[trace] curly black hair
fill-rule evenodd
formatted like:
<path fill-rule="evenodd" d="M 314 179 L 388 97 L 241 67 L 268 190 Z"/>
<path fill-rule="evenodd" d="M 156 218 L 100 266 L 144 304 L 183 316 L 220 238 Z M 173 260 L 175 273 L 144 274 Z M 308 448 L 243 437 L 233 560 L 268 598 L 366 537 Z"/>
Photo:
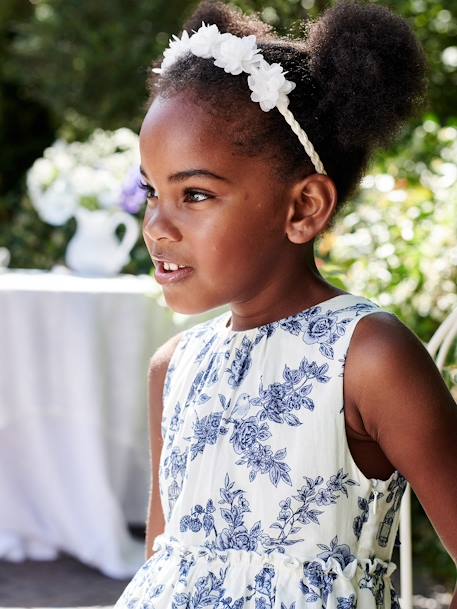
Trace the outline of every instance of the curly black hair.
<path fill-rule="evenodd" d="M 376 148 L 387 147 L 399 133 L 401 127 L 423 107 L 427 88 L 427 62 L 423 49 L 407 21 L 393 13 L 386 7 L 345 0 L 340 1 L 316 20 L 308 20 L 303 23 L 303 39 L 279 36 L 255 14 L 249 15 L 218 0 L 202 0 L 183 27 L 190 33 L 200 27 L 201 23 L 216 24 L 220 31 L 242 36 L 254 34 L 267 62 L 281 64 L 296 87 L 289 95 L 289 108 L 314 145 L 330 178 L 334 181 L 338 194 L 338 210 L 356 189 Z M 247 156 L 262 155 L 273 160 L 275 173 L 280 180 L 298 179 L 316 172 L 302 145 L 277 109 L 264 113 L 258 104 L 251 102 L 246 73 L 234 76 L 213 65 L 213 61 L 195 56 L 189 52 L 180 57 L 159 76 L 151 71 L 147 83 L 148 94 L 147 108 L 156 96 L 169 97 L 184 91 L 197 103 L 206 105 L 208 112 L 227 122 L 226 136 L 238 152 Z M 162 60 L 156 60 L 151 67 L 159 67 Z"/>

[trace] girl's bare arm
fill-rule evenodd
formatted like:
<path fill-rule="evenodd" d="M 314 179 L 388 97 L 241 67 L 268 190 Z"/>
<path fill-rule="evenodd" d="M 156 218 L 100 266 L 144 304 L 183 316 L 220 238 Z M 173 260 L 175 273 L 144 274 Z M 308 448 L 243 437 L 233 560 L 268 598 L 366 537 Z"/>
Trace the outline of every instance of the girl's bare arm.
<path fill-rule="evenodd" d="M 367 432 L 378 444 L 388 459 L 406 478 L 420 501 L 443 545 L 453 560 L 457 562 L 457 405 L 433 360 L 419 338 L 396 317 L 386 312 L 379 312 L 363 317 L 355 328 L 345 364 L 345 383 L 351 399 L 357 406 Z M 457 595 L 450 606 L 457 609 Z"/>
<path fill-rule="evenodd" d="M 163 443 L 161 433 L 162 412 L 163 408 L 162 396 L 165 377 L 170 360 L 182 333 L 178 333 L 156 350 L 150 360 L 148 372 L 148 412 L 149 440 L 151 464 L 151 480 L 148 511 L 146 526 L 146 560 L 153 555 L 152 547 L 154 538 L 164 530 L 165 520 L 161 504 L 159 489 L 159 463 Z"/>

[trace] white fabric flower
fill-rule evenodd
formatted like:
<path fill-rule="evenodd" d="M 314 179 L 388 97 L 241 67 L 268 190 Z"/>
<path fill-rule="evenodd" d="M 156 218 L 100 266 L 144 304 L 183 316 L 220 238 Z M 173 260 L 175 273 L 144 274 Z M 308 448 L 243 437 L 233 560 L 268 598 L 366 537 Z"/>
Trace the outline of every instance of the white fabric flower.
<path fill-rule="evenodd" d="M 269 64 L 263 60 L 257 68 L 252 71 L 248 78 L 248 84 L 251 91 L 251 100 L 259 103 L 263 111 L 268 111 L 280 104 L 286 108 L 289 102 L 287 96 L 296 86 L 294 82 L 286 80 L 284 71 L 281 65 L 277 63 Z"/>
<path fill-rule="evenodd" d="M 202 21 L 201 27 L 190 36 L 185 29 L 180 39 L 175 35 L 170 40 L 169 47 L 165 50 L 161 68 L 152 70 L 159 73 L 168 67 L 188 50 L 198 57 L 215 58 L 214 65 L 233 75 L 237 75 L 243 72 L 248 74 L 248 84 L 252 92 L 251 99 L 259 103 L 263 111 L 269 111 L 278 104 L 287 107 L 288 101 L 287 94 L 295 88 L 295 83 L 285 79 L 285 74 L 281 65 L 277 63 L 269 65 L 263 57 L 256 43 L 256 36 L 252 35 L 240 37 L 229 33 L 221 33 L 216 24 L 207 25 Z"/>
<path fill-rule="evenodd" d="M 255 35 L 239 37 L 228 33 L 221 36 L 222 39 L 219 46 L 215 50 L 214 56 L 215 58 L 214 65 L 223 68 L 225 72 L 229 73 L 233 75 L 237 75 L 244 71 L 249 73 L 263 60 L 259 50 L 256 45 L 256 39 Z"/>
<path fill-rule="evenodd" d="M 202 26 L 190 37 L 189 42 L 190 49 L 194 55 L 205 58 L 209 58 L 214 57 L 213 53 L 216 46 L 220 45 L 221 34 L 216 24 L 206 25 L 202 21 Z"/>
<path fill-rule="evenodd" d="M 170 37 L 168 48 L 164 51 L 163 56 L 163 60 L 161 64 L 161 71 L 167 68 L 174 63 L 177 58 L 182 55 L 189 50 L 189 36 L 188 31 L 184 30 L 180 39 L 177 35 L 173 35 L 173 39 Z"/>
<path fill-rule="evenodd" d="M 252 101 L 258 102 L 264 111 L 268 111 L 279 104 L 287 108 L 289 101 L 286 95 L 296 87 L 294 82 L 286 80 L 282 66 L 278 63 L 268 64 L 264 59 L 256 44 L 256 35 L 239 37 L 229 33 L 221 33 L 216 24 L 207 25 L 202 21 L 201 27 L 190 36 L 185 29 L 180 39 L 174 35 L 164 53 L 161 68 L 152 70 L 158 73 L 170 66 L 182 55 L 188 51 L 199 57 L 215 59 L 214 65 L 223 68 L 226 73 L 237 75 L 243 72 L 248 73 L 248 84 L 252 92 L 251 97 Z"/>

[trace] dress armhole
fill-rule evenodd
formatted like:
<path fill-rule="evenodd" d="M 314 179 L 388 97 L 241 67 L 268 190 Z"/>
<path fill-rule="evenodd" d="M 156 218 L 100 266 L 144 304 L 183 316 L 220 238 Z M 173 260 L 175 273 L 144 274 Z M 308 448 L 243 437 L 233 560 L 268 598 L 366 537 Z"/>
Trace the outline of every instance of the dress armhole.
<path fill-rule="evenodd" d="M 168 396 L 170 392 L 172 377 L 180 356 L 185 347 L 186 343 L 183 339 L 187 334 L 189 330 L 184 330 L 173 337 L 177 340 L 170 356 L 164 378 L 162 390 L 162 418 L 161 431 L 162 439 L 165 440 L 165 423 L 167 415 L 167 410 Z"/>
<path fill-rule="evenodd" d="M 342 446 L 346 461 L 350 465 L 351 473 L 356 475 L 359 481 L 368 486 L 374 483 L 386 488 L 391 480 L 398 474 L 398 470 L 394 470 L 387 479 L 375 478 L 369 478 L 364 474 L 356 462 L 350 448 L 345 426 L 344 401 L 344 385 L 346 362 L 355 329 L 361 319 L 371 314 L 381 312 L 396 316 L 378 305 L 375 308 L 363 311 L 363 313 L 355 317 L 355 322 L 351 327 L 344 353 L 344 363 L 341 376 L 341 391 L 340 396 L 342 407 L 340 412 L 342 415 L 341 424 Z"/>

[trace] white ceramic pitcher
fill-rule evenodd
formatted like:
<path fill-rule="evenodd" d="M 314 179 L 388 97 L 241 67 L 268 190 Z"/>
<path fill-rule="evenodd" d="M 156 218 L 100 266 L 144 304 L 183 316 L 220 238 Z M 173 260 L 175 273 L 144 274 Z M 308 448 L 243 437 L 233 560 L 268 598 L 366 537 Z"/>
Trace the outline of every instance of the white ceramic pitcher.
<path fill-rule="evenodd" d="M 84 208 L 78 208 L 75 214 L 77 229 L 67 246 L 65 258 L 66 265 L 73 270 L 84 275 L 99 276 L 112 276 L 117 274 L 128 262 L 130 258 L 129 254 L 137 240 L 139 233 L 138 221 L 131 215 L 123 211 L 96 210 L 90 211 Z M 121 224 L 125 225 L 126 230 L 122 240 L 118 239 L 115 233 L 117 227 Z"/>

